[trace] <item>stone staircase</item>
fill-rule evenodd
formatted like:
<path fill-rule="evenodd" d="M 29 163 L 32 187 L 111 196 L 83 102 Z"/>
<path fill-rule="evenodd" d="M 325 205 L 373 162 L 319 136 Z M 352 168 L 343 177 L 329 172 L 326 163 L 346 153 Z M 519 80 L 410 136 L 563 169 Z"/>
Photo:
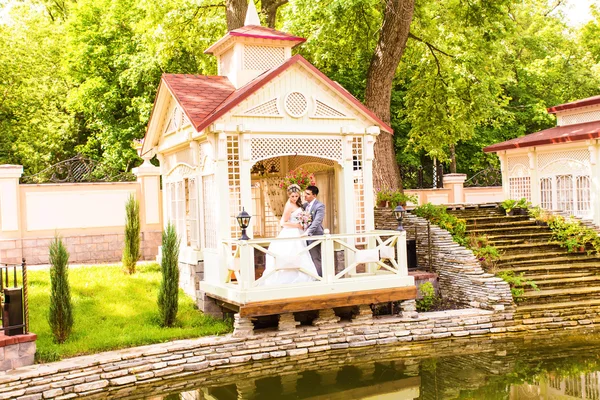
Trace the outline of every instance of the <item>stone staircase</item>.
<path fill-rule="evenodd" d="M 486 235 L 489 244 L 495 246 L 502 254 L 497 264 L 497 271 L 511 270 L 518 274 L 523 273 L 524 278 L 537 284 L 538 291 L 528 285 L 523 285 L 524 293 L 517 301 L 517 314 L 536 314 L 540 312 L 546 313 L 552 310 L 586 307 L 600 305 L 600 256 L 583 253 L 570 253 L 556 242 L 552 242 L 550 228 L 543 226 L 538 226 L 526 216 L 506 216 L 501 209 L 494 207 L 450 210 L 449 212 L 467 221 L 467 234 Z"/>

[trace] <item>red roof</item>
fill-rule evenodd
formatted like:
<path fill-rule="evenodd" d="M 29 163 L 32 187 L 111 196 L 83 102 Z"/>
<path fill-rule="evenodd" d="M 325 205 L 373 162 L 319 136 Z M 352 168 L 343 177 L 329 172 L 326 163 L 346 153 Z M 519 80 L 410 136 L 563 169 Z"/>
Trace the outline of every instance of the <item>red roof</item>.
<path fill-rule="evenodd" d="M 179 74 L 163 74 L 162 79 L 183 109 L 190 121 L 195 127 L 208 117 L 219 105 L 233 93 L 235 92 L 235 88 L 226 76 L 210 76 Z"/>
<path fill-rule="evenodd" d="M 181 106 L 195 128 L 199 132 L 208 126 L 281 73 L 296 63 L 303 64 L 327 83 L 330 88 L 356 106 L 377 123 L 385 131 L 393 133 L 393 129 L 338 84 L 330 79 L 300 55 L 295 55 L 279 66 L 267 71 L 245 85 L 236 90 L 226 77 L 216 76 L 178 75 L 167 74 L 163 75 L 163 79 Z"/>
<path fill-rule="evenodd" d="M 216 42 L 203 52 L 207 54 L 212 54 L 215 48 L 219 47 L 223 43 L 232 37 L 245 37 L 262 39 L 292 41 L 297 42 L 294 46 L 303 42 L 307 40 L 306 39 L 270 28 L 256 25 L 249 25 L 230 31 L 223 37 Z"/>
<path fill-rule="evenodd" d="M 584 99 L 579 100 L 572 102 L 563 104 L 548 108 L 547 111 L 552 114 L 560 111 L 578 108 L 600 104 L 600 94 L 599 96 L 595 96 Z"/>
<path fill-rule="evenodd" d="M 558 143 L 566 143 L 584 140 L 600 138 L 600 121 L 593 121 L 591 122 L 555 127 L 500 143 L 489 146 L 483 149 L 484 152 L 496 152 L 502 150 L 521 148 L 525 148 L 542 145 Z"/>

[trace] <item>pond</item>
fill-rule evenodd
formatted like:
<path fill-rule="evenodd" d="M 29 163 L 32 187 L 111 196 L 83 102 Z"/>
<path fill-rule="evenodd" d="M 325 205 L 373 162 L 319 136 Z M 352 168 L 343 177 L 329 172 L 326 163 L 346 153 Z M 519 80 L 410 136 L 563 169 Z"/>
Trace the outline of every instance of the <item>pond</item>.
<path fill-rule="evenodd" d="M 156 382 L 154 387 L 139 387 L 125 394 L 120 398 L 175 399 L 195 400 L 204 399 L 224 400 L 245 399 L 309 399 L 313 400 L 388 399 L 507 399 L 515 400 L 534 399 L 600 399 L 600 332 L 590 332 L 574 335 L 541 334 L 508 339 L 475 338 L 433 343 L 427 342 L 316 353 L 300 357 L 261 361 L 241 368 L 224 368 L 209 376 L 190 375 L 186 380 Z"/>

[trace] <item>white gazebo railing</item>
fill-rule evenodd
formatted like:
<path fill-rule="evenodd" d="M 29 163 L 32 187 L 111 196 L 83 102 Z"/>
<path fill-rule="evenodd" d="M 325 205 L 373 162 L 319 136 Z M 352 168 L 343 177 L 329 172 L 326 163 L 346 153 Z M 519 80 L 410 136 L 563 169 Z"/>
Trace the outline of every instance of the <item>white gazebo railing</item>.
<path fill-rule="evenodd" d="M 406 253 L 406 233 L 398 231 L 375 231 L 361 234 L 330 234 L 309 237 L 313 242 L 301 252 L 308 252 L 312 248 L 320 244 L 322 260 L 322 276 L 317 276 L 295 266 L 289 260 L 299 255 L 295 254 L 275 254 L 268 249 L 270 243 L 280 241 L 301 240 L 306 241 L 308 237 L 296 238 L 273 238 L 242 240 L 223 240 L 221 250 L 214 254 L 214 262 L 219 262 L 220 273 L 205 277 L 205 281 L 201 282 L 201 289 L 209 295 L 237 304 L 299 298 L 304 298 L 308 296 L 330 295 L 406 287 L 414 286 L 414 278 L 408 275 Z M 265 285 L 265 279 L 276 271 L 265 271 L 262 277 L 256 279 L 255 260 L 257 255 L 274 258 L 275 270 L 295 268 L 312 276 L 314 281 L 293 284 Z M 342 252 L 345 257 L 336 257 L 337 252 Z M 354 245 L 358 242 L 365 242 L 359 246 Z"/>

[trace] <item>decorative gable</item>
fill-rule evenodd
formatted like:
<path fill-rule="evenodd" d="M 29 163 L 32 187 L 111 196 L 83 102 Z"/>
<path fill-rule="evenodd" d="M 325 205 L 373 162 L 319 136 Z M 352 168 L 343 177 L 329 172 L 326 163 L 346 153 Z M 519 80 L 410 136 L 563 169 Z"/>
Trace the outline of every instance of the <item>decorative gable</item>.
<path fill-rule="evenodd" d="M 273 117 L 283 117 L 279 110 L 277 102 L 278 102 L 278 98 L 274 98 L 263 103 L 246 110 L 242 115 L 247 116 L 257 116 L 262 117 L 266 116 Z"/>
<path fill-rule="evenodd" d="M 348 116 L 342 112 L 327 104 L 326 103 L 315 98 L 315 109 L 314 113 L 310 118 L 348 118 Z"/>

